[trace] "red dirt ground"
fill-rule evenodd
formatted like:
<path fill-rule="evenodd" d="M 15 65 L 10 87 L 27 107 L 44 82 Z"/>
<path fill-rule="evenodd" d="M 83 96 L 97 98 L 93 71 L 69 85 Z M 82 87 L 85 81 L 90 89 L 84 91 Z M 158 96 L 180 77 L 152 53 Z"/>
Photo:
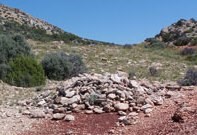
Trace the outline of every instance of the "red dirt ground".
<path fill-rule="evenodd" d="M 66 133 L 71 133 L 75 135 L 91 135 L 104 134 L 110 130 L 112 128 L 116 126 L 116 124 L 118 117 L 116 114 L 112 113 L 108 113 L 104 114 L 93 114 L 89 115 L 85 114 L 75 114 L 76 120 L 72 122 L 58 121 L 44 120 L 38 125 L 34 125 L 32 131 L 30 131 L 20 134 L 21 135 L 66 135 Z"/>

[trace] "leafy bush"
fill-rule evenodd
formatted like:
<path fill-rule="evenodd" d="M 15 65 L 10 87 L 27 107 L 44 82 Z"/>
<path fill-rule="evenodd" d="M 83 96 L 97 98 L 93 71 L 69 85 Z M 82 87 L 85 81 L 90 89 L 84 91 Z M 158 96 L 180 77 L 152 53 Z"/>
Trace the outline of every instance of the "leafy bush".
<path fill-rule="evenodd" d="M 192 62 L 193 64 L 197 64 L 197 53 L 192 54 L 194 55 L 188 55 L 186 58 L 186 60 Z"/>
<path fill-rule="evenodd" d="M 24 38 L 22 36 L 18 35 L 12 36 L 1 34 L 0 37 L 0 63 L 7 63 L 10 59 L 14 58 L 18 55 L 31 55 L 31 50 L 27 43 L 26 43 Z"/>
<path fill-rule="evenodd" d="M 77 75 L 86 71 L 85 65 L 84 64 L 81 58 L 82 57 L 80 57 L 76 55 L 66 55 L 66 54 L 62 52 L 57 52 L 59 53 L 54 53 L 46 55 L 42 61 L 42 65 L 45 71 L 45 73 L 49 79 L 58 80 L 64 80 L 64 79 L 72 77 Z"/>
<path fill-rule="evenodd" d="M 191 42 L 191 44 L 192 46 L 196 46 L 197 44 L 197 38 L 193 38 Z"/>
<path fill-rule="evenodd" d="M 183 50 L 182 49 L 180 53 L 182 54 L 180 55 L 192 55 L 197 51 L 193 48 L 187 48 L 189 47 L 185 48 Z"/>
<path fill-rule="evenodd" d="M 170 42 L 175 40 L 179 37 L 181 36 L 179 34 L 174 32 L 175 33 L 162 33 L 161 35 L 164 42 Z"/>
<path fill-rule="evenodd" d="M 156 76 L 158 74 L 158 70 L 154 67 L 149 67 L 149 72 L 151 76 Z"/>
<path fill-rule="evenodd" d="M 191 39 L 187 37 L 184 36 L 179 38 L 173 43 L 177 46 L 181 46 L 188 45 L 190 43 Z"/>
<path fill-rule="evenodd" d="M 144 47 L 148 48 L 161 49 L 165 48 L 166 47 L 165 43 L 162 42 L 158 40 L 154 39 L 150 38 L 152 39 L 147 39 L 148 42 L 149 40 L 149 44 Z"/>
<path fill-rule="evenodd" d="M 23 87 L 29 87 L 41 85 L 45 83 L 45 80 L 44 71 L 42 67 L 42 65 L 38 64 L 36 60 L 32 57 L 26 56 L 19 56 L 11 60 L 8 64 L 10 68 L 7 73 L 5 79 L 4 77 L 4 81 L 12 85 Z"/>
<path fill-rule="evenodd" d="M 69 77 L 73 77 L 78 75 L 79 74 L 86 72 L 86 70 L 87 70 L 85 65 L 83 61 L 82 62 L 82 58 L 78 55 L 70 54 L 72 55 L 67 56 L 68 58 L 68 62 L 70 63 L 71 67 L 70 68 L 70 72 Z"/>
<path fill-rule="evenodd" d="M 4 63 L 2 64 L 0 64 L 0 79 L 1 79 L 5 78 L 7 74 L 10 69 L 9 65 L 8 65 Z"/>
<path fill-rule="evenodd" d="M 192 68 L 187 71 L 185 76 L 182 80 L 178 81 L 179 84 L 183 86 L 189 86 L 193 85 L 197 86 L 197 69 Z"/>

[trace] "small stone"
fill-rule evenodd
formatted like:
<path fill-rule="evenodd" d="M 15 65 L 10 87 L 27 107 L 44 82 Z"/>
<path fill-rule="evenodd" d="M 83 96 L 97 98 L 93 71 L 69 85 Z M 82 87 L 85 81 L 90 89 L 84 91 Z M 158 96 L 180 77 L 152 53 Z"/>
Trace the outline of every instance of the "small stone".
<path fill-rule="evenodd" d="M 152 102 L 156 105 L 162 105 L 164 102 L 162 97 L 161 96 L 153 95 L 150 97 L 152 98 Z"/>
<path fill-rule="evenodd" d="M 61 103 L 63 105 L 67 105 L 68 103 L 68 101 L 69 99 L 65 97 L 57 97 L 60 99 L 56 99 L 60 101 L 58 102 Z"/>
<path fill-rule="evenodd" d="M 180 97 L 180 94 L 177 92 L 172 91 L 168 91 L 165 96 L 168 98 L 174 97 L 178 98 L 176 97 Z"/>
<path fill-rule="evenodd" d="M 74 96 L 68 100 L 68 104 L 71 104 L 79 102 L 81 100 L 80 95 L 76 95 Z"/>
<path fill-rule="evenodd" d="M 111 80 L 116 83 L 121 83 L 121 78 L 116 74 L 112 74 L 111 76 Z"/>
<path fill-rule="evenodd" d="M 107 97 L 113 100 L 114 98 L 115 100 L 116 96 L 114 93 L 112 93 L 107 96 Z"/>
<path fill-rule="evenodd" d="M 104 113 L 104 111 L 100 108 L 94 108 L 93 111 L 98 114 Z"/>
<path fill-rule="evenodd" d="M 153 111 L 153 109 L 152 108 L 148 108 L 144 110 L 144 113 L 147 114 Z"/>
<path fill-rule="evenodd" d="M 47 101 L 43 100 L 39 102 L 38 105 L 39 106 L 43 106 L 47 103 L 45 102 Z"/>
<path fill-rule="evenodd" d="M 118 111 L 118 114 L 121 116 L 126 116 L 128 114 L 122 111 Z"/>
<path fill-rule="evenodd" d="M 136 80 L 130 80 L 130 85 L 135 88 L 138 88 L 140 86 Z"/>
<path fill-rule="evenodd" d="M 152 108 L 153 106 L 149 104 L 147 104 L 141 107 L 142 112 L 143 111 L 149 108 Z"/>
<path fill-rule="evenodd" d="M 129 111 L 132 112 L 133 111 L 133 107 L 129 107 Z"/>
<path fill-rule="evenodd" d="M 115 109 L 119 111 L 125 111 L 129 109 L 129 104 L 125 103 L 118 103 L 114 105 Z"/>
<path fill-rule="evenodd" d="M 73 109 L 77 107 L 79 105 L 75 103 L 74 102 L 71 106 Z"/>
<path fill-rule="evenodd" d="M 76 118 L 72 115 L 66 115 L 64 119 L 66 121 L 71 122 L 69 121 L 74 121 L 75 119 Z"/>
<path fill-rule="evenodd" d="M 122 116 L 118 118 L 119 122 L 120 122 L 125 125 L 131 125 L 133 122 L 133 120 L 127 118 L 127 116 Z"/>
<path fill-rule="evenodd" d="M 115 109 L 109 104 L 108 104 L 104 106 L 103 109 L 105 112 L 110 112 Z"/>
<path fill-rule="evenodd" d="M 74 96 L 76 92 L 74 91 L 66 91 L 65 94 L 66 92 L 66 97 L 69 98 L 73 97 Z"/>
<path fill-rule="evenodd" d="M 64 113 L 66 110 L 66 108 L 62 107 L 57 108 L 53 109 L 53 113 Z"/>
<path fill-rule="evenodd" d="M 129 116 L 133 116 L 131 117 L 138 116 L 138 113 L 136 112 L 132 112 L 127 115 Z"/>
<path fill-rule="evenodd" d="M 120 121 L 122 121 L 128 118 L 126 116 L 122 116 L 117 119 Z"/>
<path fill-rule="evenodd" d="M 54 99 L 54 103 L 57 104 L 64 104 L 62 103 L 61 102 L 61 101 L 63 97 L 57 97 Z"/>
<path fill-rule="evenodd" d="M 65 115 L 66 114 L 59 113 L 55 113 L 57 114 L 53 114 L 52 119 L 53 120 L 60 120 L 64 119 Z"/>
<path fill-rule="evenodd" d="M 32 113 L 28 110 L 26 110 L 22 112 L 22 115 L 30 115 Z"/>
<path fill-rule="evenodd" d="M 92 114 L 93 112 L 93 110 L 86 110 L 85 113 L 88 114 Z"/>
<path fill-rule="evenodd" d="M 146 104 L 149 104 L 153 106 L 154 104 L 150 98 L 146 98 L 145 101 Z"/>
<path fill-rule="evenodd" d="M 30 111 L 30 117 L 33 118 L 45 118 L 45 114 L 43 110 L 35 109 L 37 110 L 34 110 Z"/>

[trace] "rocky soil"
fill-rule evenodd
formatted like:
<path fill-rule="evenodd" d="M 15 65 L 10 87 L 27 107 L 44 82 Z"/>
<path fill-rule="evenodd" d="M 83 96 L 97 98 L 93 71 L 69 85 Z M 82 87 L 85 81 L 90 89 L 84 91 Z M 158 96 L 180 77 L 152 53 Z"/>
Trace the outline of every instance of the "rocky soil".
<path fill-rule="evenodd" d="M 122 72 L 118 72 L 115 74 L 111 74 L 107 73 L 103 75 L 99 74 L 84 74 L 66 81 L 52 84 L 46 86 L 42 92 L 35 92 L 30 96 L 22 100 L 17 101 L 12 107 L 9 105 L 1 105 L 1 125 L 0 123 L 1 134 L 36 135 L 56 135 L 74 134 L 79 135 L 88 134 L 92 135 L 97 134 L 101 135 L 106 134 L 124 134 L 128 135 L 133 134 L 141 134 L 145 135 L 154 134 L 183 134 L 187 133 L 192 135 L 196 133 L 195 131 L 197 126 L 195 120 L 197 112 L 196 108 L 197 92 L 194 87 L 181 87 L 172 82 L 170 83 L 162 84 L 158 82 L 150 82 L 146 80 L 128 80 L 128 74 Z"/>

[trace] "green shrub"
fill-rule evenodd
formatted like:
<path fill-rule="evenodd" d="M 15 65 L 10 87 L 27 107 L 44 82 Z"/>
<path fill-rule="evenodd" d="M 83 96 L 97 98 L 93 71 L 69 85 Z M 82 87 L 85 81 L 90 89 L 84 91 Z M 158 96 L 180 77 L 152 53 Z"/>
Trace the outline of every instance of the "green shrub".
<path fill-rule="evenodd" d="M 188 45 L 191 41 L 191 39 L 187 37 L 183 37 L 185 36 L 179 38 L 173 43 L 177 46 L 181 46 Z"/>
<path fill-rule="evenodd" d="M 164 49 L 166 47 L 165 43 L 162 42 L 155 39 L 147 39 L 149 42 L 149 44 L 145 46 L 146 48 L 157 49 Z"/>
<path fill-rule="evenodd" d="M 23 37 L 19 35 L 12 36 L 1 34 L 0 37 L 0 63 L 7 63 L 10 59 L 14 58 L 18 55 L 31 55 L 31 50 L 30 48 Z"/>
<path fill-rule="evenodd" d="M 197 53 L 194 53 L 194 54 L 186 56 L 186 60 L 192 62 L 193 64 L 197 64 Z"/>
<path fill-rule="evenodd" d="M 162 35 L 161 35 L 164 42 L 170 42 L 175 40 L 179 37 L 178 33 L 174 33 L 176 32 L 172 33 L 162 33 Z"/>
<path fill-rule="evenodd" d="M 193 85 L 197 86 L 197 69 L 194 69 L 192 68 L 187 71 L 185 76 L 182 80 L 178 81 L 179 84 L 183 86 L 189 86 Z"/>
<path fill-rule="evenodd" d="M 149 72 L 151 76 L 155 76 L 158 75 L 158 71 L 156 67 L 149 67 Z"/>
<path fill-rule="evenodd" d="M 76 55 L 72 54 L 68 56 L 68 60 L 71 66 L 70 68 L 70 72 L 69 76 L 72 77 L 77 76 L 79 74 L 86 72 L 86 70 L 87 70 L 85 65 L 83 61 L 82 62 L 82 58 L 78 55 Z"/>
<path fill-rule="evenodd" d="M 193 38 L 191 42 L 192 47 L 193 46 L 197 46 L 197 38 Z"/>
<path fill-rule="evenodd" d="M 0 79 L 2 79 L 6 77 L 7 73 L 10 69 L 9 65 L 2 63 L 4 64 L 0 64 Z"/>
<path fill-rule="evenodd" d="M 43 62 L 41 62 L 44 69 L 45 73 L 49 79 L 58 80 L 63 80 L 77 75 L 86 71 L 85 65 L 84 64 L 81 58 L 82 57 L 80 57 L 76 55 L 66 55 L 66 54 L 62 52 L 57 52 L 59 53 L 54 53 L 46 55 L 42 61 Z"/>
<path fill-rule="evenodd" d="M 27 87 L 38 86 L 44 84 L 45 82 L 44 69 L 43 71 L 42 65 L 38 64 L 36 60 L 32 57 L 28 56 L 19 56 L 11 60 L 8 64 L 10 68 L 5 78 L 4 77 L 4 81 L 8 83 L 9 84 L 22 87 Z"/>

